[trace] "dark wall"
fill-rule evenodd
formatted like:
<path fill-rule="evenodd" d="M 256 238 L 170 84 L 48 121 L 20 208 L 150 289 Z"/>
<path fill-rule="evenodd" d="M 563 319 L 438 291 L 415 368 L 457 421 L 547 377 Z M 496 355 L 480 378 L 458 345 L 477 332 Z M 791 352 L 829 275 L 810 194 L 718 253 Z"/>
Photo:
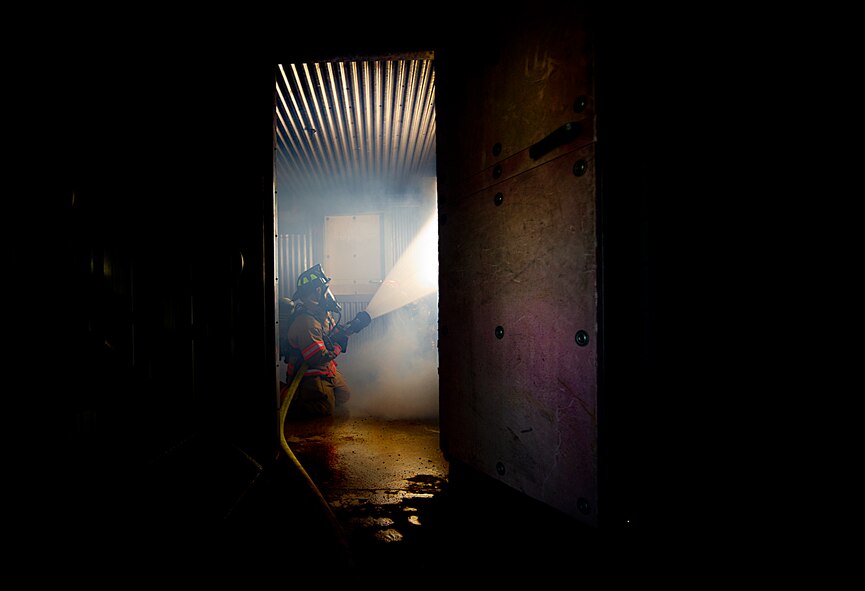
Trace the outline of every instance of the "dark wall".
<path fill-rule="evenodd" d="M 51 518 L 74 528 L 113 527 L 119 519 L 170 519 L 182 513 L 181 523 L 225 516 L 257 472 L 256 464 L 271 461 L 277 445 L 273 273 L 272 145 L 273 79 L 271 64 L 258 60 L 226 62 L 160 58 L 120 66 L 90 54 L 71 56 L 53 76 L 57 147 L 44 162 L 54 180 L 43 238 L 33 262 L 47 276 L 45 360 L 57 385 L 44 390 L 50 439 L 35 438 L 40 448 L 47 440 L 60 442 L 42 468 L 58 486 L 44 491 L 51 499 Z"/>

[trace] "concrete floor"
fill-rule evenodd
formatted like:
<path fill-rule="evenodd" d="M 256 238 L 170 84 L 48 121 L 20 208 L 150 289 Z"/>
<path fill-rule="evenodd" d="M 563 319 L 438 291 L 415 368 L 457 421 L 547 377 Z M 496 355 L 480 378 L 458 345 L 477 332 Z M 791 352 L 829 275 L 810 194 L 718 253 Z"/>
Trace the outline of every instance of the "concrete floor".
<path fill-rule="evenodd" d="M 138 583 L 253 588 L 259 585 L 308 583 L 327 587 L 336 583 L 441 587 L 452 582 L 508 586 L 585 582 L 609 570 L 610 558 L 621 564 L 620 549 L 603 545 L 594 530 L 495 481 L 444 457 L 439 445 L 439 427 L 436 420 L 392 420 L 354 416 L 304 422 L 285 422 L 287 448 L 265 465 L 259 465 L 235 447 L 207 436 L 193 437 L 152 463 L 130 462 L 128 446 L 66 449 L 70 464 L 66 471 L 52 472 L 50 486 L 40 487 L 45 492 L 63 491 L 20 520 L 28 524 L 26 534 L 18 538 L 18 547 L 66 566 L 48 570 L 40 575 L 120 586 Z"/>
<path fill-rule="evenodd" d="M 306 473 L 318 492 L 307 496 L 308 515 L 324 513 L 322 500 L 326 501 L 336 522 L 332 528 L 334 549 L 329 556 L 330 574 L 352 582 L 393 581 L 395 577 L 408 584 L 422 583 L 454 573 L 483 582 L 511 583 L 520 578 L 536 583 L 555 582 L 580 570 L 586 575 L 598 566 L 592 559 L 598 549 L 593 532 L 573 520 L 445 459 L 439 445 L 439 432 L 437 420 L 393 420 L 340 417 L 307 422 L 286 422 L 286 441 L 299 466 L 298 473 Z M 312 496 L 319 499 L 319 508 L 313 507 Z M 328 527 L 320 524 L 315 537 Z"/>

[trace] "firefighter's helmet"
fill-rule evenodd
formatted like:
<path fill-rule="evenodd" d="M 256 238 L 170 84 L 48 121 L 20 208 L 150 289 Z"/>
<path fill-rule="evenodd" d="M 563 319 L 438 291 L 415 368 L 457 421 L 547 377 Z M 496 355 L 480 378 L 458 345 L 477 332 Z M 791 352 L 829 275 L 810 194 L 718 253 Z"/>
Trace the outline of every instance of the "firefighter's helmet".
<path fill-rule="evenodd" d="M 296 287 L 299 291 L 303 292 L 320 285 L 326 285 L 330 282 L 330 278 L 326 276 L 322 268 L 322 265 L 319 263 L 303 272 L 298 277 L 296 283 Z"/>
<path fill-rule="evenodd" d="M 341 311 L 342 307 L 336 300 L 328 286 L 331 280 L 324 272 L 320 263 L 319 263 L 300 274 L 296 282 L 296 290 L 295 295 L 292 299 L 302 298 L 318 286 L 323 286 L 322 293 L 324 297 L 324 304 L 326 309 L 332 311 Z"/>

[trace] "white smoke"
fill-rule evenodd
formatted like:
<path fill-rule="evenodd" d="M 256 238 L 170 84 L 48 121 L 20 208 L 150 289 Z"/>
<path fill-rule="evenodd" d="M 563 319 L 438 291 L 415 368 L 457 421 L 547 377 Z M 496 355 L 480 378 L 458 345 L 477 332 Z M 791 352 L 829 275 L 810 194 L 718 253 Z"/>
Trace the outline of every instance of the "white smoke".
<path fill-rule="evenodd" d="M 338 365 L 353 392 L 347 407 L 352 417 L 370 416 L 387 419 L 404 419 L 408 418 L 429 419 L 439 418 L 439 392 L 437 338 L 437 293 L 433 293 L 371 321 L 383 324 L 384 330 L 376 331 L 376 338 L 364 341 L 362 347 L 353 348 L 350 340 L 348 351 L 338 359 Z"/>

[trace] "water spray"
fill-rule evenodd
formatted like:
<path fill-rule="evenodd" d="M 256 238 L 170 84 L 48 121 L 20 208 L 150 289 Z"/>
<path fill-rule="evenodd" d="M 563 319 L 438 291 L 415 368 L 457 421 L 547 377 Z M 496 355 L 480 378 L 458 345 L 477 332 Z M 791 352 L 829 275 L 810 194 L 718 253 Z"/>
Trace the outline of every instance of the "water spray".
<path fill-rule="evenodd" d="M 381 316 L 435 292 L 438 288 L 438 234 L 437 217 L 434 212 L 425 223 L 375 293 L 366 309 L 373 318 Z"/>

